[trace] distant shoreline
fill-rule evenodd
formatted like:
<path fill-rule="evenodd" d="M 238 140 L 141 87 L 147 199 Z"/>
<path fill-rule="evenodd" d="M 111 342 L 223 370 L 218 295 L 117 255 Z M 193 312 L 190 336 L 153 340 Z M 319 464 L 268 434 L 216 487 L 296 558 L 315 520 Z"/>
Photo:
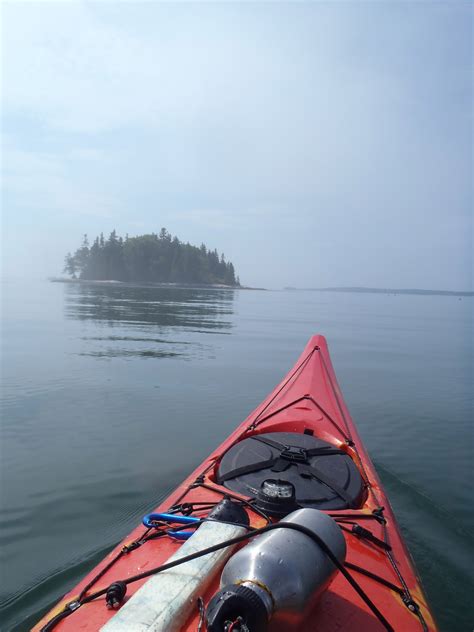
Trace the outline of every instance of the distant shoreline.
<path fill-rule="evenodd" d="M 285 287 L 284 289 L 288 291 L 306 291 L 325 292 L 358 293 L 383 294 L 388 294 L 419 295 L 434 295 L 447 296 L 470 297 L 474 296 L 474 291 L 460 291 L 438 290 L 414 289 L 402 289 L 380 288 L 354 287 L 338 287 L 316 288 L 307 288 Z"/>
<path fill-rule="evenodd" d="M 253 290 L 266 291 L 266 288 L 256 287 L 227 285 L 223 284 L 207 284 L 199 283 L 195 284 L 189 283 L 164 283 L 123 281 L 113 280 L 98 280 L 76 279 L 61 277 L 51 277 L 47 279 L 51 282 L 59 283 L 78 284 L 109 285 L 153 287 L 168 288 L 174 288 L 178 289 L 183 288 L 219 289 L 234 290 Z"/>

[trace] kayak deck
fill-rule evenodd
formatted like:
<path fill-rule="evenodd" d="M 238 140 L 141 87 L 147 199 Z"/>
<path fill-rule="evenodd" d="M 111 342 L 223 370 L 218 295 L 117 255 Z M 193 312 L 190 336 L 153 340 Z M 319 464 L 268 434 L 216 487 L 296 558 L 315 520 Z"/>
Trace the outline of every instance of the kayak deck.
<path fill-rule="evenodd" d="M 405 632 L 437 629 L 409 554 L 402 538 L 389 502 L 346 406 L 337 382 L 324 337 L 313 335 L 295 366 L 278 386 L 236 430 L 163 502 L 153 511 L 158 512 L 172 511 L 195 516 L 206 516 L 211 508 L 226 496 L 243 501 L 253 528 L 263 527 L 269 522 L 264 513 L 256 509 L 249 496 L 230 490 L 219 477 L 219 466 L 229 449 L 248 437 L 271 433 L 297 433 L 311 436 L 328 443 L 353 461 L 363 481 L 363 492 L 358 507 L 327 510 L 343 530 L 347 548 L 345 567 L 393 629 Z M 139 526 L 47 614 L 33 629 L 37 631 L 66 630 L 97 631 L 114 616 L 115 611 L 105 608 L 105 591 L 114 582 L 138 575 L 165 563 L 183 543 L 170 537 L 157 537 L 157 531 Z M 334 579 L 299 627 L 282 627 L 278 622 L 270 624 L 269 630 L 276 632 L 291 629 L 333 631 L 350 628 L 356 631 L 379 632 L 385 626 L 340 572 Z M 203 609 L 219 589 L 220 572 L 216 572 L 182 630 L 204 630 Z M 125 600 L 129 599 L 148 579 L 144 578 L 129 584 Z M 98 591 L 104 592 L 88 602 L 89 597 Z"/>

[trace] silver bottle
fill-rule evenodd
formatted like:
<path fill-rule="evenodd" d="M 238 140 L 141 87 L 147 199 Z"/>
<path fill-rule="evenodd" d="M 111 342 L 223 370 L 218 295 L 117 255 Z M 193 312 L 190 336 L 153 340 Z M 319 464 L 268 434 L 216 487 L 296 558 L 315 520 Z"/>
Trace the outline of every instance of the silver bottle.
<path fill-rule="evenodd" d="M 208 627 L 217 630 L 224 620 L 240 617 L 243 623 L 248 619 L 247 628 L 253 631 L 265 630 L 269 620 L 277 618 L 293 626 L 311 608 L 319 595 L 327 586 L 338 570 L 320 546 L 306 534 L 293 530 L 282 528 L 270 531 L 256 538 L 232 556 L 225 566 L 221 576 L 221 590 L 213 599 L 208 610 Z M 341 564 L 345 560 L 346 548 L 345 540 L 340 528 L 330 516 L 314 508 L 303 508 L 289 514 L 282 521 L 302 525 L 321 538 Z M 213 620 L 221 622 L 212 628 Z"/>

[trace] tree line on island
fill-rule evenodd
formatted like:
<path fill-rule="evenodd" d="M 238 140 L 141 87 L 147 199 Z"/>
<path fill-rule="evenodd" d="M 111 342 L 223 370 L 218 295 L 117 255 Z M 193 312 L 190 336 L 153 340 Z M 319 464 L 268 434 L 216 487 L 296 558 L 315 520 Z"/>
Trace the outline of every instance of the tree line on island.
<path fill-rule="evenodd" d="M 239 278 L 235 274 L 234 266 L 230 261 L 226 261 L 224 254 L 219 255 L 217 250 L 210 250 L 203 243 L 199 248 L 180 241 L 176 236 L 173 236 L 163 227 L 158 235 L 154 233 L 133 237 L 119 237 L 114 229 L 107 240 L 102 233 L 91 244 L 85 234 L 82 244 L 74 253 L 66 254 L 64 271 L 72 277 L 87 280 L 112 280 L 134 282 L 211 284 L 223 284 L 231 286 L 240 286 Z"/>

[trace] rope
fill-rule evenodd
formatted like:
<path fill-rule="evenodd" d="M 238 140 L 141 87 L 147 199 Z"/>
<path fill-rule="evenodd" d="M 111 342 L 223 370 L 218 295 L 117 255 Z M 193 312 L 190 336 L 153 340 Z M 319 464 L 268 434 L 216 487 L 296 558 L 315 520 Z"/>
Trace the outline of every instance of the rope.
<path fill-rule="evenodd" d="M 258 535 L 280 528 L 285 528 L 303 533 L 316 543 L 324 552 L 384 627 L 387 632 L 394 632 L 394 628 L 389 623 L 377 607 L 327 545 L 317 534 L 302 525 L 286 522 L 280 522 L 275 524 L 271 524 L 251 532 L 225 541 L 189 555 L 164 564 L 121 581 L 127 585 L 146 578 L 222 549 L 245 541 Z M 43 627 L 40 632 L 50 632 L 60 620 L 68 616 L 77 608 L 107 593 L 108 588 L 98 591 L 86 597 L 80 602 L 76 602 L 74 610 L 69 606 Z"/>

